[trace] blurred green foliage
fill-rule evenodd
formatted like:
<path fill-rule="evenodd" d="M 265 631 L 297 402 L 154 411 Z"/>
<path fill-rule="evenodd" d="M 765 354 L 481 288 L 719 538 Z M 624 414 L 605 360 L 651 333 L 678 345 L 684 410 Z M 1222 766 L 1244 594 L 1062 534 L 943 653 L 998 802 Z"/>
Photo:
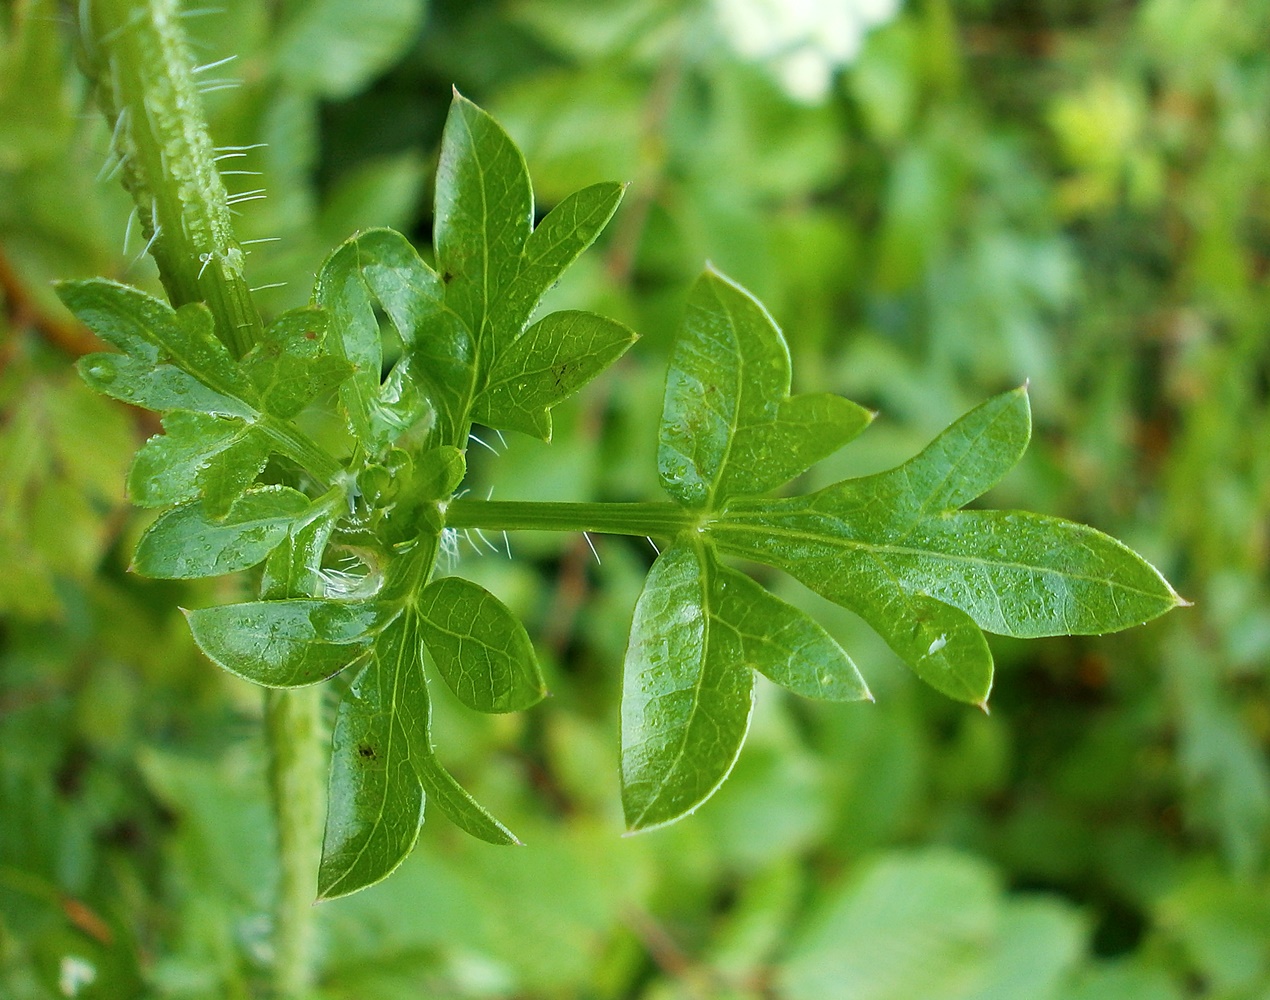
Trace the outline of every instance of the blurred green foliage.
<path fill-rule="evenodd" d="M 187 23 L 207 61 L 239 57 L 208 75 L 242 82 L 207 94 L 215 137 L 227 145 L 269 144 L 224 161 L 234 190 L 266 186 L 269 199 L 241 206 L 241 238 L 281 238 L 252 248 L 251 275 L 271 313 L 298 304 L 327 248 L 359 226 L 392 225 L 429 244 L 428 177 L 452 83 L 495 113 L 525 150 L 544 209 L 581 184 L 617 178 L 633 184 L 603 246 L 554 291 L 551 305 L 598 309 L 645 336 L 615 371 L 557 410 L 552 445 L 516 436 L 475 470 L 496 499 L 638 500 L 656 496 L 653 453 L 666 350 L 689 283 L 707 257 L 759 294 L 786 330 L 803 391 L 838 391 L 882 411 L 860 442 L 816 471 L 807 488 L 896 463 L 973 402 L 1031 377 L 1037 433 L 1032 451 L 984 505 L 1026 507 L 1089 522 L 1145 552 L 1197 606 L 1120 637 L 994 643 L 1000 671 L 990 718 L 926 692 L 858 621 L 781 579 L 778 592 L 823 621 L 863 667 L 877 705 L 814 705 L 764 691 L 747 750 L 727 787 L 692 819 L 659 833 L 621 840 L 615 752 L 617 667 L 651 549 L 605 539 L 597 566 L 581 538 L 513 537 L 514 561 L 464 548 L 464 569 L 529 621 L 554 699 L 521 716 L 476 718 L 437 690 L 437 728 L 458 773 L 529 841 L 525 849 L 494 849 L 430 823 L 417 853 L 389 883 L 320 908 L 323 998 L 472 997 L 1130 1000 L 1261 1000 L 1270 995 L 1270 600 L 1267 595 L 1270 351 L 1270 3 L 1265 0 L 910 0 L 817 95 L 800 89 L 724 31 L 728 1 L 224 1 Z M 69 361 L 93 346 L 51 297 L 49 278 L 105 275 L 157 288 L 106 154 L 109 138 L 76 73 L 69 7 L 44 0 L 0 4 L 0 613 L 0 997 L 247 998 L 264 982 L 273 866 L 256 691 L 197 657 L 178 610 L 236 599 L 234 582 L 148 583 L 123 571 L 144 519 L 121 494 L 130 453 L 157 427 L 79 386 Z"/>

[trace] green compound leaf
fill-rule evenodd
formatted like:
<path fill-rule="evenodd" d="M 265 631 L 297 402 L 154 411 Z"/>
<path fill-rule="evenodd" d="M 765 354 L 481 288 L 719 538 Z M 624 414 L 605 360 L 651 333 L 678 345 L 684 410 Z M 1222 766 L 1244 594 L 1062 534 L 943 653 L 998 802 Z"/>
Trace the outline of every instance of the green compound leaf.
<path fill-rule="evenodd" d="M 587 383 L 620 357 L 639 337 L 620 323 L 591 313 L 575 311 L 562 311 L 550 314 L 532 326 L 498 357 L 483 391 L 474 402 L 473 418 L 489 426 L 513 429 L 550 441 L 552 430 L 550 409 Z"/>
<path fill-rule="evenodd" d="M 121 349 L 130 361 L 114 355 L 93 354 L 81 359 L 80 370 L 93 389 L 144 407 L 163 411 L 176 408 L 248 418 L 256 416 L 258 399 L 254 386 L 215 335 L 211 312 L 203 304 L 191 304 L 174 311 L 165 303 L 136 289 L 105 279 L 65 282 L 58 286 L 58 294 L 67 307 L 100 338 Z"/>
<path fill-rule="evenodd" d="M 478 585 L 459 577 L 446 577 L 431 582 L 417 598 L 421 632 L 435 666 L 455 695 L 467 706 L 480 712 L 501 713 L 523 710 L 537 703 L 545 696 L 545 687 L 532 644 L 522 624 L 502 602 Z"/>
<path fill-rule="evenodd" d="M 367 652 L 387 612 L 382 606 L 366 603 L 346 603 L 315 599 L 292 599 L 219 606 L 186 613 L 195 642 L 211 660 L 235 675 L 267 687 L 297 687 L 320 682 L 340 672 Z"/>
<path fill-rule="evenodd" d="M 322 394 L 334 388 L 353 373 L 353 367 L 346 359 L 328 354 L 324 348 L 330 320 L 324 310 L 316 307 L 305 307 L 286 312 L 267 327 L 262 340 L 242 359 L 266 409 L 280 418 L 292 417 Z"/>
<path fill-rule="evenodd" d="M 378 636 L 369 660 L 339 705 L 333 738 L 328 808 L 318 880 L 318 899 L 341 897 L 381 881 L 400 865 L 416 844 L 423 817 L 424 795 L 414 760 L 428 740 L 429 705 L 422 670 L 417 617 L 407 610 L 392 620 Z"/>
<path fill-rule="evenodd" d="M 838 644 L 822 627 L 803 612 L 776 597 L 745 575 L 719 565 L 713 569 L 713 612 L 717 621 L 715 627 L 734 630 L 741 644 L 745 664 L 761 673 L 775 683 L 795 693 L 812 699 L 841 702 L 873 699 L 856 666 Z"/>
<path fill-rule="evenodd" d="M 205 490 L 214 510 L 221 512 L 256 476 L 269 452 L 285 454 L 322 478 L 332 476 L 339 463 L 285 421 L 318 391 L 347 374 L 347 367 L 289 344 L 296 319 L 286 317 L 256 354 L 239 364 L 216 337 L 211 312 L 199 302 L 176 309 L 136 289 L 104 279 L 61 283 L 57 292 L 71 311 L 101 338 L 121 349 L 123 354 L 97 353 L 79 360 L 79 373 L 92 388 L 109 396 L 164 413 L 179 411 L 238 420 L 237 424 L 216 424 L 207 420 L 182 420 L 178 441 L 154 445 L 130 483 L 142 505 L 166 504 L 175 496 L 189 497 Z M 179 467 L 170 489 L 153 478 L 168 457 Z M 204 474 L 189 467 L 201 452 L 212 467 Z M 288 362 L 269 353 L 288 354 L 300 350 L 304 357 Z M 302 365 L 308 371 L 302 378 L 296 373 Z"/>
<path fill-rule="evenodd" d="M 448 440 L 462 424 L 472 389 L 474 376 L 472 339 L 460 319 L 445 306 L 445 288 L 439 276 L 421 260 L 406 238 L 391 230 L 377 229 L 358 234 L 337 248 L 322 266 L 315 285 L 314 300 L 328 312 L 337 335 L 331 338 L 332 350 L 352 365 L 355 374 L 341 385 L 341 398 L 353 432 L 371 453 L 377 453 L 407 430 L 430 415 L 441 434 Z M 381 386 L 383 355 L 377 307 L 387 315 L 403 345 L 403 354 Z"/>
<path fill-rule="evenodd" d="M 914 459 L 888 472 L 836 484 L 809 496 L 774 500 L 737 499 L 710 525 L 710 537 L 725 552 L 777 566 L 822 595 L 860 614 L 924 680 L 957 700 L 983 704 L 991 687 L 993 661 L 980 629 L 1018 636 L 1101 633 L 1142 623 L 1183 603 L 1157 571 L 1125 546 L 1090 528 L 1042 515 L 992 511 L 954 511 L 995 484 L 1020 456 L 1031 432 L 1026 393 L 1021 389 L 997 396 L 961 417 Z"/>
<path fill-rule="evenodd" d="M 501 356 L 518 340 L 542 296 L 606 226 L 621 200 L 625 186 L 614 183 L 596 184 L 573 194 L 559 204 L 533 229 L 533 194 L 523 155 L 495 119 L 456 92 L 447 118 L 437 176 L 434 232 L 438 266 L 445 284 L 446 302 L 471 330 L 476 349 L 478 378 L 497 370 Z M 596 346 L 587 349 L 586 339 L 574 346 L 567 333 L 547 329 L 534 338 L 546 337 L 542 349 L 557 354 L 547 364 L 565 362 L 594 367 Z M 533 399 L 533 410 L 539 414 L 564 395 Z M 522 348 L 522 362 L 513 362 L 512 375 L 526 367 L 537 370 Z M 538 421 L 530 433 L 541 434 Z"/>
<path fill-rule="evenodd" d="M 690 296 L 685 324 L 673 350 L 667 381 L 658 452 L 658 466 L 663 488 L 685 506 L 714 509 L 731 495 L 757 495 L 783 484 L 858 435 L 872 420 L 870 412 L 844 398 L 825 394 L 790 397 L 790 357 L 783 335 L 760 303 L 744 290 L 717 272 L 708 271 L 698 279 Z"/>
<path fill-rule="evenodd" d="M 319 876 L 319 898 L 333 898 L 354 892 L 386 878 L 413 849 L 422 822 L 425 792 L 459 828 L 493 844 L 517 844 L 517 838 L 464 790 L 436 759 L 430 742 L 431 706 L 424 679 L 420 617 L 409 605 L 379 633 L 367 664 L 339 705 L 333 743 L 328 813 Z"/>
<path fill-rule="evenodd" d="M 242 419 L 177 410 L 167 414 L 162 421 L 164 434 L 151 437 L 137 454 L 128 477 L 128 493 L 132 503 L 142 507 L 164 507 L 184 503 L 203 496 L 213 516 L 223 516 L 232 504 L 254 481 L 266 464 L 271 448 L 270 440 L 257 426 Z"/>
<path fill-rule="evenodd" d="M 434 753 L 415 758 L 416 772 L 430 801 L 437 807 L 457 826 L 468 834 L 486 842 L 497 845 L 518 845 L 522 843 L 513 833 L 474 799 L 441 764 Z"/>
<path fill-rule="evenodd" d="M 628 829 L 633 832 L 663 826 L 696 809 L 717 790 L 733 767 L 746 735 L 753 705 L 754 677 L 745 664 L 745 647 L 736 628 L 719 627 L 713 561 L 702 545 L 681 541 L 663 551 L 654 563 L 637 603 L 623 673 L 621 712 L 621 759 L 622 801 Z"/>
<path fill-rule="evenodd" d="M 264 560 L 274 548 L 284 541 L 293 528 L 305 522 L 311 515 L 310 500 L 298 491 L 278 486 L 251 489 L 235 502 L 224 519 L 216 519 L 202 502 L 194 502 L 177 507 L 160 516 L 143 535 L 137 546 L 131 568 L 142 576 L 163 579 L 189 579 L 227 574 L 251 567 Z"/>

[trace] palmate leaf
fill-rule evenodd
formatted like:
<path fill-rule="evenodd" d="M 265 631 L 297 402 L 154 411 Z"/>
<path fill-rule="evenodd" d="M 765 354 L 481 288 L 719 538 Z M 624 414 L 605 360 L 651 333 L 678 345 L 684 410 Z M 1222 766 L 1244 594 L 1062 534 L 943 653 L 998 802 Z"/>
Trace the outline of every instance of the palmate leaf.
<path fill-rule="evenodd" d="M 552 431 L 548 410 L 620 357 L 636 336 L 620 324 L 591 314 L 574 312 L 549 315 L 526 331 L 525 327 L 545 292 L 598 236 L 620 203 L 625 186 L 614 183 L 595 184 L 566 198 L 533 228 L 533 194 L 523 156 L 503 129 L 489 115 L 456 92 L 444 130 L 436 185 L 435 246 L 447 306 L 462 320 L 472 339 L 476 379 L 472 417 L 491 426 L 519 430 L 547 439 Z"/>
<path fill-rule="evenodd" d="M 622 802 L 632 831 L 670 823 L 700 805 L 722 783 L 740 750 L 749 718 L 752 668 L 801 695 L 839 700 L 870 697 L 854 665 L 821 628 L 743 575 L 718 564 L 716 552 L 774 566 L 864 618 L 923 680 L 955 699 L 986 706 L 994 665 L 983 630 L 1021 637 L 1113 631 L 1150 620 L 1183 602 L 1154 568 L 1124 545 L 1092 529 L 1053 517 L 1010 511 L 959 510 L 991 488 L 1020 459 L 1031 436 L 1028 398 L 1023 388 L 992 398 L 951 425 L 917 457 L 888 472 L 836 484 L 806 497 L 762 497 L 862 431 L 872 416 L 854 404 L 831 396 L 790 396 L 789 356 L 780 332 L 757 301 L 723 276 L 708 270 L 693 288 L 683 329 L 672 353 L 659 439 L 659 469 L 664 489 L 699 518 L 655 562 L 636 609 L 624 672 L 622 703 Z"/>
<path fill-rule="evenodd" d="M 859 613 L 922 678 L 954 699 L 983 704 L 993 680 L 991 656 L 978 629 L 1018 636 L 1104 633 L 1143 623 L 1183 603 L 1159 573 L 1127 547 L 1094 529 L 1052 517 L 1018 512 L 954 510 L 991 487 L 1020 456 L 1030 432 L 1027 396 L 1021 388 L 991 399 L 955 422 L 917 457 L 891 471 L 834 485 L 809 496 L 774 500 L 737 499 L 711 527 L 710 536 L 722 551 L 777 566 L 822 595 Z"/>

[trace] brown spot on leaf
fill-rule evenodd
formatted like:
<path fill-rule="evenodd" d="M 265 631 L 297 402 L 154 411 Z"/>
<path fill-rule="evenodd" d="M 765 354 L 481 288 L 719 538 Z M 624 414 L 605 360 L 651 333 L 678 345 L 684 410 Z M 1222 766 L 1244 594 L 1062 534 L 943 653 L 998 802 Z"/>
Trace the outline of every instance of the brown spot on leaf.
<path fill-rule="evenodd" d="M 367 759 L 373 759 L 377 757 L 377 753 L 374 747 L 368 743 L 363 742 L 358 745 L 357 751 L 360 757 Z"/>

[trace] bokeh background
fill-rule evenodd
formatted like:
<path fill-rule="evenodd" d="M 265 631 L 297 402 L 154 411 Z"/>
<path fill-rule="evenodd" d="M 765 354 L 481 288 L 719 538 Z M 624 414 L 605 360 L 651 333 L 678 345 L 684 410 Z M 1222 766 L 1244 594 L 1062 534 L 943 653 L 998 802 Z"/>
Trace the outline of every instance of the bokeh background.
<path fill-rule="evenodd" d="M 215 140 L 255 148 L 223 162 L 234 190 L 265 187 L 269 198 L 239 205 L 242 239 L 279 238 L 253 247 L 250 276 L 271 313 L 305 301 L 323 253 L 358 227 L 391 224 L 429 246 L 431 174 L 452 83 L 496 115 L 526 151 L 541 210 L 591 180 L 629 179 L 627 199 L 607 234 L 553 293 L 554 304 L 600 309 L 643 333 L 636 350 L 558 415 L 550 447 L 518 436 L 473 457 L 472 490 L 501 499 L 657 499 L 653 445 L 665 360 L 689 284 L 707 259 L 760 295 L 787 332 L 798 390 L 841 392 L 881 412 L 868 434 L 804 478 L 803 488 L 899 463 L 964 408 L 1030 377 L 1037 433 L 1026 460 L 984 501 L 1083 519 L 1144 551 L 1196 605 L 1118 637 L 993 642 L 999 666 L 990 717 L 926 691 L 862 624 L 780 578 L 772 586 L 819 617 L 861 664 L 878 704 L 820 706 L 764 687 L 748 745 L 728 785 L 696 815 L 660 833 L 621 838 L 615 702 L 627 627 L 651 552 L 642 540 L 598 539 L 599 564 L 578 536 L 512 538 L 514 559 L 465 547 L 460 570 L 501 594 L 528 621 L 555 696 L 523 716 L 474 717 L 437 690 L 438 744 L 447 764 L 529 842 L 517 851 L 476 844 L 434 817 L 404 869 L 376 889 L 320 906 L 320 997 L 704 1000 L 1265 1000 L 1270 997 L 1270 615 L 1266 579 L 1270 460 L 1270 3 L 1265 0 L 287 0 L 189 0 L 187 24 L 202 59 L 239 58 L 205 75 Z M 143 521 L 121 492 L 132 451 L 157 425 L 79 386 L 70 362 L 93 344 L 52 298 L 50 279 L 100 274 L 157 287 L 108 155 L 109 137 L 75 68 L 73 3 L 0 2 L 0 996 L 14 1000 L 60 997 L 250 998 L 266 979 L 273 842 L 265 793 L 260 693 L 199 658 L 177 609 L 232 599 L 242 582 L 150 583 L 124 571 Z"/>

